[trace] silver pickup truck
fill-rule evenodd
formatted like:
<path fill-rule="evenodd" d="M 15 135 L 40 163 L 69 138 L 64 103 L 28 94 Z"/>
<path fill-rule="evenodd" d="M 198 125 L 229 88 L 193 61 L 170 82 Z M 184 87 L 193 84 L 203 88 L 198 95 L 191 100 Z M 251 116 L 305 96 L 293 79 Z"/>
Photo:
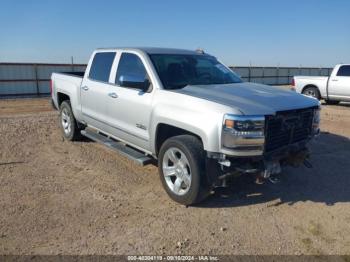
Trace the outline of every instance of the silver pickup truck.
<path fill-rule="evenodd" d="M 51 83 L 52 99 L 55 106 L 60 112 L 60 121 L 64 137 L 69 140 L 79 139 L 83 135 L 115 150 L 143 165 L 158 162 L 160 178 L 167 193 L 174 200 L 186 206 L 200 201 L 216 188 L 226 184 L 226 179 L 232 175 L 247 174 L 254 174 L 265 178 L 281 172 L 281 166 L 286 165 L 296 166 L 305 162 L 309 154 L 307 144 L 319 131 L 320 106 L 318 100 L 289 91 L 259 84 L 245 83 L 233 72 L 214 57 L 201 51 L 155 48 L 115 48 L 110 49 L 99 49 L 93 52 L 85 72 L 71 73 L 53 73 Z"/>

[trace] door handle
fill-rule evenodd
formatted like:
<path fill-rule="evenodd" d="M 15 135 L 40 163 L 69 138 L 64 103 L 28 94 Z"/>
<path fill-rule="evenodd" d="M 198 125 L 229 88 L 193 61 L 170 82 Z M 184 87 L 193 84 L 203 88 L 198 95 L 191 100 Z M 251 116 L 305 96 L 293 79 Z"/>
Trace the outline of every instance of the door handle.
<path fill-rule="evenodd" d="M 107 95 L 113 98 L 118 98 L 118 95 L 114 92 L 110 93 Z"/>
<path fill-rule="evenodd" d="M 82 89 L 86 91 L 90 89 L 89 88 L 88 86 L 83 86 Z"/>
<path fill-rule="evenodd" d="M 338 81 L 338 79 L 332 79 L 332 81 Z"/>

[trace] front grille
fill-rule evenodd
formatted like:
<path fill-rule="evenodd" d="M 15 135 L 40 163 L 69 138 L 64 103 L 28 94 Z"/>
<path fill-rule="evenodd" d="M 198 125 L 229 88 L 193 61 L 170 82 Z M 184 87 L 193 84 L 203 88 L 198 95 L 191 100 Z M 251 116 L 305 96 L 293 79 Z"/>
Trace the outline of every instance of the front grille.
<path fill-rule="evenodd" d="M 266 118 L 265 135 L 266 133 L 265 148 L 265 152 L 269 152 L 291 144 L 299 142 L 307 139 L 310 137 L 312 130 L 313 115 L 314 109 L 312 108 L 305 109 L 286 111 L 277 112 L 276 116 L 267 116 Z"/>

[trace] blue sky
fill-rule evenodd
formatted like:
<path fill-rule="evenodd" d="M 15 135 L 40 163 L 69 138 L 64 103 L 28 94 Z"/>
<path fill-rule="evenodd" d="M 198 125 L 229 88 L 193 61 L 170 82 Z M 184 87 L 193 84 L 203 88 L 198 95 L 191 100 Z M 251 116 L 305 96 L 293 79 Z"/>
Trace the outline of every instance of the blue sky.
<path fill-rule="evenodd" d="M 231 1 L 219 0 L 197 1 L 183 0 L 169 1 L 165 0 L 89 1 L 44 0 L 2 0 L 0 6 L 0 62 L 69 62 L 72 55 L 76 62 L 86 63 L 93 48 L 102 47 L 129 46 L 152 46 L 194 49 L 201 46 L 207 52 L 216 56 L 228 65 L 255 65 L 272 66 L 276 65 L 285 66 L 331 66 L 340 62 L 350 62 L 350 0 L 290 0 L 286 1 L 269 0 Z"/>

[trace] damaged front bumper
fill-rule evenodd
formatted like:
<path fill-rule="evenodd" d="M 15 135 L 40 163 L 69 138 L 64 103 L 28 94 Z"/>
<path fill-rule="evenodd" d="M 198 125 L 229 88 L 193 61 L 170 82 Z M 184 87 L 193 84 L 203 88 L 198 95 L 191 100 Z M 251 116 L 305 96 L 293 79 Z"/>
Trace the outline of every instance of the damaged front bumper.
<path fill-rule="evenodd" d="M 297 167 L 303 164 L 308 167 L 312 167 L 308 160 L 310 154 L 307 145 L 308 141 L 301 141 L 301 142 L 289 145 L 259 156 L 238 156 L 233 157 L 218 153 L 209 153 L 208 151 L 206 165 L 208 183 L 214 187 L 221 186 L 226 183 L 226 178 L 244 174 L 251 174 L 258 175 L 264 178 L 268 178 L 273 175 L 279 174 L 284 166 L 290 166 Z"/>

